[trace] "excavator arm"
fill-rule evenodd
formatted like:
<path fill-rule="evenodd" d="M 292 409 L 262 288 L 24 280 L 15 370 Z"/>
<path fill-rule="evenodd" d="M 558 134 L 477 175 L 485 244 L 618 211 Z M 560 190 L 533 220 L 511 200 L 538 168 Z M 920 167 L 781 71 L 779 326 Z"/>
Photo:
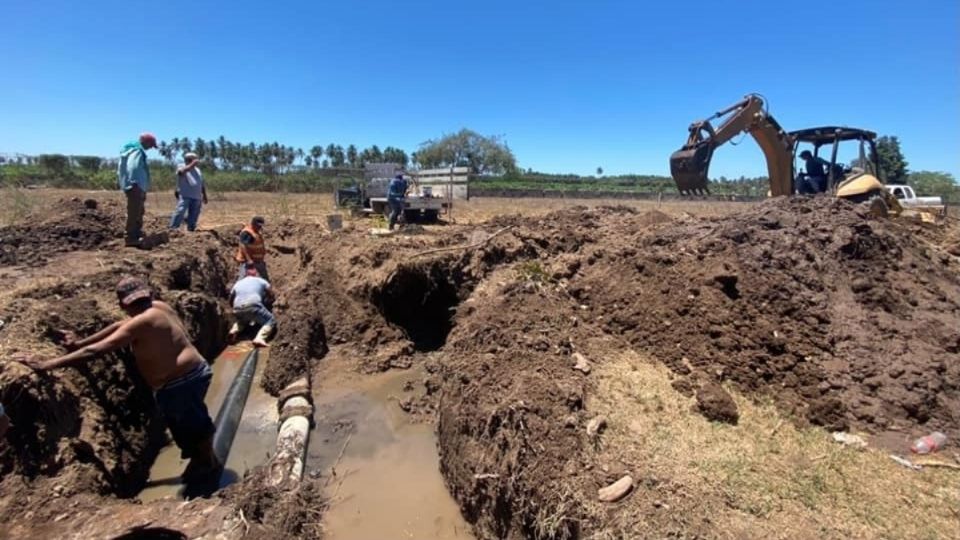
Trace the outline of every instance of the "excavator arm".
<path fill-rule="evenodd" d="M 708 171 L 714 150 L 743 132 L 749 133 L 761 148 L 767 163 L 771 196 L 789 195 L 793 193 L 792 138 L 764 109 L 763 98 L 752 93 L 739 102 L 715 114 L 708 119 L 695 122 L 689 127 L 690 134 L 685 145 L 670 156 L 671 174 L 681 195 L 709 193 L 708 182 Z M 718 127 L 714 128 L 710 122 L 721 117 L 726 117 Z"/>

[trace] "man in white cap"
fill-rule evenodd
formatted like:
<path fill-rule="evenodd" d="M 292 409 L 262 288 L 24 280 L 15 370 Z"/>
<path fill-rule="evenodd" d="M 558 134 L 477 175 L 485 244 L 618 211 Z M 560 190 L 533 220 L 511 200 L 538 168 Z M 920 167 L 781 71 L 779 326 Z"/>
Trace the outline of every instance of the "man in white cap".
<path fill-rule="evenodd" d="M 178 202 L 169 225 L 171 229 L 179 229 L 186 215 L 187 231 L 195 231 L 202 206 L 208 203 L 207 196 L 197 154 L 190 152 L 184 155 L 185 164 L 177 170 L 178 180 L 176 194 Z"/>

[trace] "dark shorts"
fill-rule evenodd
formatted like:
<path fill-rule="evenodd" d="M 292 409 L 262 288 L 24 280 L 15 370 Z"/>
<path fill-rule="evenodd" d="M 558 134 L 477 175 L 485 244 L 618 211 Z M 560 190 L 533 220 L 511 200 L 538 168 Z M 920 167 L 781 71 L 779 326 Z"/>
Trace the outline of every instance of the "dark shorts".
<path fill-rule="evenodd" d="M 159 409 L 177 445 L 181 450 L 181 458 L 191 458 L 199 443 L 214 433 L 215 428 L 207 409 L 204 399 L 212 377 L 212 372 L 207 362 L 202 364 L 179 378 L 171 381 L 155 392 L 155 398 Z"/>

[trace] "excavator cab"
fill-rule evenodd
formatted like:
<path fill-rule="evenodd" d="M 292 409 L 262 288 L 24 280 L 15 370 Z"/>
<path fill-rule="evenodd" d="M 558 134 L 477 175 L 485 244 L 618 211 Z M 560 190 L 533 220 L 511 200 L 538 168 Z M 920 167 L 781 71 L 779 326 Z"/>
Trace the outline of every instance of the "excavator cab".
<path fill-rule="evenodd" d="M 789 135 L 793 142 L 793 157 L 795 163 L 803 149 L 812 150 L 813 157 L 820 157 L 829 151 L 829 158 L 823 157 L 827 164 L 823 172 L 825 176 L 819 179 L 820 185 L 816 192 L 831 192 L 839 197 L 855 200 L 864 200 L 883 191 L 884 187 L 878 179 L 879 173 L 879 166 L 875 144 L 876 133 L 865 130 L 846 127 L 826 126 L 789 132 Z M 858 142 L 858 157 L 853 165 L 848 166 L 838 161 L 838 155 L 841 145 Z M 811 181 L 803 167 L 794 167 L 797 172 L 794 181 L 795 190 L 804 185 L 817 184 L 817 180 Z"/>

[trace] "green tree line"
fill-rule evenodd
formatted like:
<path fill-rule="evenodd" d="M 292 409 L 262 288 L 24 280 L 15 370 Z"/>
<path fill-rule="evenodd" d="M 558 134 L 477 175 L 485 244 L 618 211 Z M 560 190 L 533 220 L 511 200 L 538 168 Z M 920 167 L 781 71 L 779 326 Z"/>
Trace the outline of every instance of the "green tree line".
<path fill-rule="evenodd" d="M 304 149 L 277 143 L 240 143 L 231 141 L 222 136 L 216 139 L 178 137 L 158 143 L 161 160 L 150 160 L 156 189 L 168 189 L 175 183 L 174 167 L 186 152 L 194 152 L 200 157 L 209 188 L 222 191 L 245 190 L 331 191 L 338 185 L 362 177 L 364 163 L 389 162 L 424 168 L 462 166 L 470 168 L 474 188 L 502 190 L 597 191 L 675 193 L 676 189 L 671 177 L 639 174 L 604 176 L 602 167 L 597 167 L 597 175 L 552 174 L 520 169 L 512 152 L 502 137 L 481 135 L 467 128 L 423 143 L 411 154 L 390 145 L 381 150 L 376 144 L 361 150 L 351 144 L 346 147 L 332 143 Z M 45 154 L 37 156 L 0 157 L 0 180 L 5 185 L 45 184 L 55 187 L 110 189 L 116 185 L 116 160 L 92 156 L 69 156 L 57 154 Z M 884 136 L 877 139 L 876 159 L 880 162 L 881 177 L 886 183 L 910 183 L 920 195 L 938 195 L 952 203 L 960 202 L 960 188 L 951 174 L 937 171 L 910 171 L 896 136 Z M 762 198 L 769 189 L 766 177 L 727 178 L 722 176 L 710 182 L 711 193 Z"/>
<path fill-rule="evenodd" d="M 391 146 L 381 149 L 377 144 L 360 150 L 352 143 L 345 148 L 339 144 L 315 145 L 307 149 L 280 144 L 276 142 L 258 144 L 251 142 L 247 144 L 231 141 L 222 136 L 214 140 L 192 139 L 185 137 L 158 142 L 158 151 L 165 160 L 172 164 L 188 152 L 196 153 L 201 161 L 208 167 L 213 167 L 219 170 L 242 171 L 252 171 L 268 174 L 284 173 L 295 169 L 362 168 L 366 163 L 381 162 L 397 163 L 405 167 L 409 165 L 410 159 L 404 150 Z"/>

